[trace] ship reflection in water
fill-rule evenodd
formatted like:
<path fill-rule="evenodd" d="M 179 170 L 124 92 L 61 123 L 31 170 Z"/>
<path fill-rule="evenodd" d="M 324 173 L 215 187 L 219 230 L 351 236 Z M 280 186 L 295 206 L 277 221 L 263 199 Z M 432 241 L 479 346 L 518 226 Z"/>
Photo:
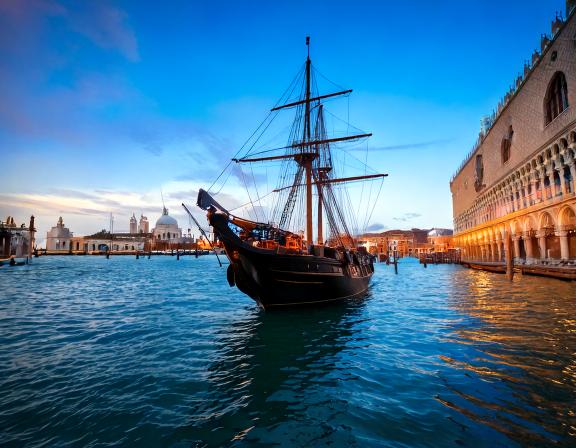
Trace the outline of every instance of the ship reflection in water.
<path fill-rule="evenodd" d="M 305 440 L 348 444 L 355 441 L 350 427 L 344 432 L 330 423 L 342 419 L 346 411 L 345 395 L 339 396 L 338 392 L 342 381 L 354 379 L 353 373 L 345 368 L 347 361 L 340 354 L 349 344 L 358 345 L 353 327 L 362 319 L 362 300 L 354 303 L 342 304 L 311 311 L 285 310 L 280 313 L 257 313 L 250 319 L 236 323 L 225 334 L 219 344 L 222 348 L 215 361 L 208 369 L 208 391 L 196 400 L 192 410 L 192 425 L 186 429 L 188 436 L 218 446 L 230 440 L 248 439 L 269 446 L 279 441 L 300 445 L 303 430 L 306 434 Z"/>
<path fill-rule="evenodd" d="M 47 257 L 34 264 L 0 273 L 0 324 L 0 425 L 5 443 L 26 446 L 59 445 L 135 444 L 141 446 L 457 446 L 480 447 L 509 446 L 574 446 L 576 439 L 576 289 L 573 284 L 527 276 L 510 283 L 503 276 L 446 265 L 424 267 L 402 260 L 397 277 L 392 268 L 378 263 L 368 298 L 327 307 L 264 312 L 235 288 L 229 288 L 214 259 L 159 257 L 151 260 Z"/>

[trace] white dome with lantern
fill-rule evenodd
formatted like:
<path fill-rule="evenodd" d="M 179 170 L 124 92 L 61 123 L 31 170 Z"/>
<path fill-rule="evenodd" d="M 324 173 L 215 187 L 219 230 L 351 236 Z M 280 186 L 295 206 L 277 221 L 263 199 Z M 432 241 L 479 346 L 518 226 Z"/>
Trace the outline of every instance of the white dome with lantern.
<path fill-rule="evenodd" d="M 156 221 L 156 225 L 153 231 L 153 235 L 156 240 L 165 241 L 169 241 L 179 239 L 182 237 L 182 230 L 178 227 L 178 223 L 176 219 L 170 216 L 169 216 L 167 207 L 163 207 L 163 212 L 159 219 Z"/>

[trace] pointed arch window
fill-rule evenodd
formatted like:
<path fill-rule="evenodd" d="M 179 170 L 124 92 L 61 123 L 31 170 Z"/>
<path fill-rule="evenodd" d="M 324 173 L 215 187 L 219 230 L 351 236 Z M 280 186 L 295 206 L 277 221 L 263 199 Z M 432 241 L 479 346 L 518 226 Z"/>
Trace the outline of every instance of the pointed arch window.
<path fill-rule="evenodd" d="M 502 164 L 504 164 L 509 160 L 512 141 L 512 138 L 514 133 L 512 125 L 510 125 L 508 131 L 506 135 L 502 140 L 501 145 L 501 158 Z"/>
<path fill-rule="evenodd" d="M 545 99 L 545 109 L 546 125 L 553 121 L 558 115 L 568 108 L 568 96 L 566 79 L 563 72 L 557 72 L 552 78 L 548 87 Z"/>

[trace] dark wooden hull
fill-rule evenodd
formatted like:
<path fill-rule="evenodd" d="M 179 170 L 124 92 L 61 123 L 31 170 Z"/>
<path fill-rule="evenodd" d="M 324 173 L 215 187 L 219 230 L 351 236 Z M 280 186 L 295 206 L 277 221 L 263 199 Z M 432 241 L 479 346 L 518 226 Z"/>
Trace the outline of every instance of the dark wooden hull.
<path fill-rule="evenodd" d="M 366 293 L 373 270 L 373 265 L 367 256 L 365 260 L 353 259 L 352 261 L 312 255 L 280 254 L 251 246 L 242 240 L 229 228 L 224 216 L 215 213 L 210 219 L 210 223 L 218 237 L 224 244 L 230 263 L 227 274 L 229 285 L 235 286 L 265 308 L 319 304 L 359 297 Z"/>

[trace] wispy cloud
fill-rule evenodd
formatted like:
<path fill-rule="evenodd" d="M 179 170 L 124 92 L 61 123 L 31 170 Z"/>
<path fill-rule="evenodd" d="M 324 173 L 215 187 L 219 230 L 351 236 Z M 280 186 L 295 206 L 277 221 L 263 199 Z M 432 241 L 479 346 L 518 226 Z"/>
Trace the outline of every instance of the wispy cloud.
<path fill-rule="evenodd" d="M 383 231 L 387 229 L 388 227 L 385 225 L 379 222 L 371 224 L 365 228 L 366 232 L 374 232 Z"/>
<path fill-rule="evenodd" d="M 13 141 L 52 143 L 62 146 L 101 145 L 110 136 L 117 139 L 118 134 L 127 134 L 131 129 L 139 127 L 134 118 L 124 120 L 136 111 L 143 110 L 152 103 L 126 79 L 122 70 L 122 64 L 136 62 L 139 56 L 135 33 L 128 24 L 126 14 L 109 1 L 63 3 L 51 0 L 23 0 L 19 1 L 0 1 L 0 129 Z M 95 68 L 93 60 L 107 61 Z M 113 117 L 119 117 L 123 121 L 122 125 Z"/>
<path fill-rule="evenodd" d="M 396 221 L 406 222 L 419 217 L 422 216 L 420 213 L 406 213 L 398 217 L 393 217 L 392 219 Z"/>
<path fill-rule="evenodd" d="M 126 13 L 111 2 L 106 0 L 94 2 L 74 2 L 70 5 L 66 5 L 61 2 L 53 0 L 21 0 L 17 1 L 3 0 L 0 4 L 0 21 L 3 26 L 0 30 L 0 48 L 10 48 L 15 51 L 20 52 L 29 50 L 25 45 L 39 45 L 34 40 L 42 39 L 47 19 L 56 18 L 61 20 L 65 30 L 72 34 L 84 36 L 93 44 L 103 49 L 115 51 L 119 53 L 129 60 L 136 62 L 139 58 L 137 38 L 129 23 Z M 21 40 L 8 39 L 10 37 L 25 37 Z"/>
<path fill-rule="evenodd" d="M 375 152 L 384 151 L 408 150 L 410 149 L 424 149 L 433 148 L 445 144 L 449 143 L 453 140 L 449 139 L 439 139 L 435 140 L 420 142 L 410 143 L 394 145 L 384 146 L 370 147 L 368 151 L 377 151 Z M 350 150 L 357 151 L 365 151 L 365 148 L 358 147 Z"/>
<path fill-rule="evenodd" d="M 78 9 L 68 11 L 71 28 L 78 33 L 83 35 L 90 39 L 93 43 L 105 49 L 110 49 L 115 50 L 131 61 L 139 61 L 139 56 L 137 40 L 134 32 L 128 23 L 127 15 L 124 11 L 112 5 L 102 1 L 97 2 L 81 2 L 75 5 Z"/>
<path fill-rule="evenodd" d="M 8 215 L 16 216 L 18 220 L 27 220 L 32 213 L 35 217 L 40 237 L 54 224 L 59 216 L 63 216 L 66 222 L 70 223 L 71 230 L 80 235 L 93 233 L 108 225 L 110 214 L 114 215 L 115 229 L 119 231 L 127 231 L 130 216 L 134 213 L 149 216 L 151 229 L 162 212 L 162 203 L 160 191 L 131 192 L 118 189 L 99 189 L 91 190 L 53 187 L 41 192 L 32 192 L 5 194 L 0 194 L 0 216 L 4 217 Z M 206 222 L 204 212 L 195 206 L 198 189 L 189 182 L 173 182 L 164 185 L 164 202 L 171 215 L 177 219 L 181 228 L 185 229 L 194 227 L 189 221 L 188 216 L 181 205 L 184 201 L 201 224 Z M 246 200 L 240 195 L 233 195 L 223 192 L 218 195 L 218 199 L 223 205 L 232 209 L 239 207 Z"/>

